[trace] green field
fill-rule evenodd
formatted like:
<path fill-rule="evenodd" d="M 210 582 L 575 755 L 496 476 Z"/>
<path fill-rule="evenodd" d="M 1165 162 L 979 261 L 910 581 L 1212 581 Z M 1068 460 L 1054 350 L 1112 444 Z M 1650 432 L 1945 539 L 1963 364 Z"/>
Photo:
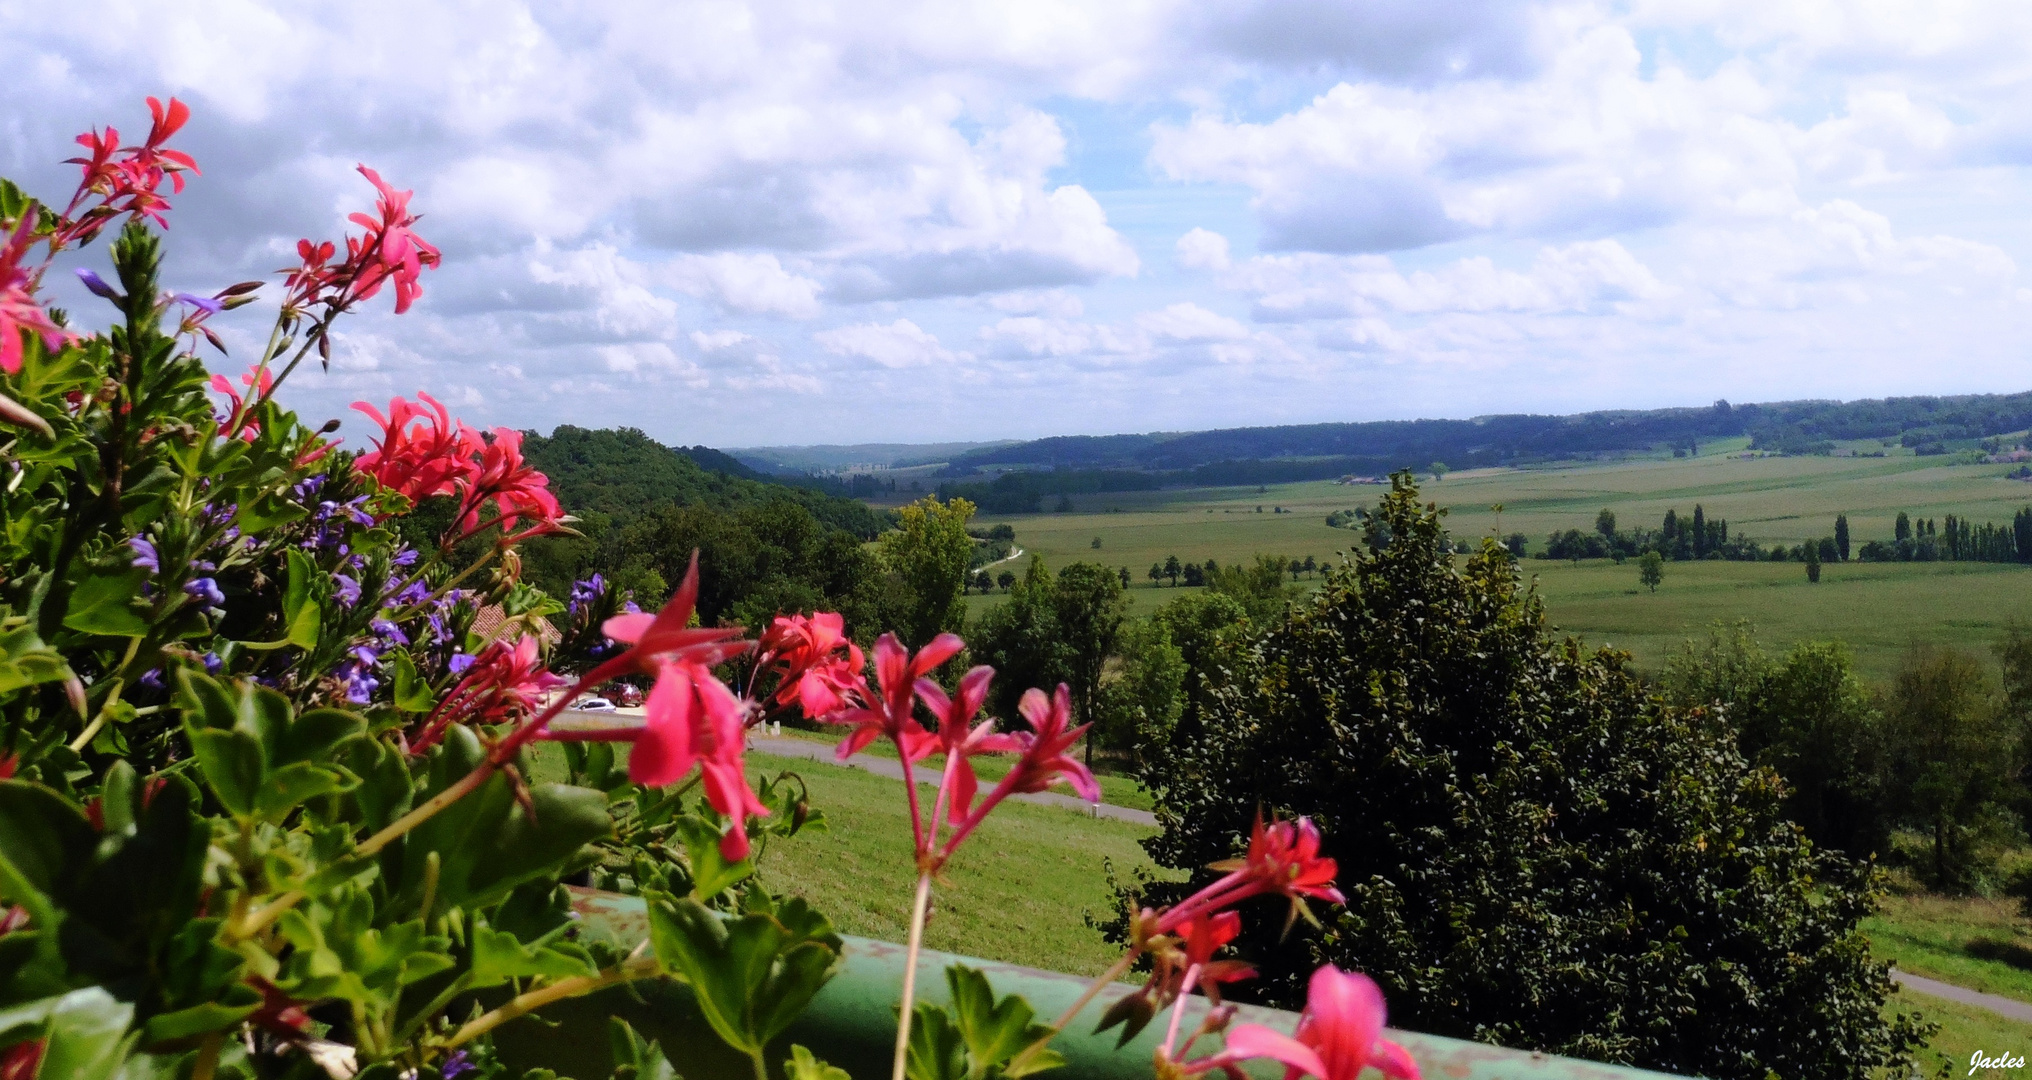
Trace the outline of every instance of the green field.
<path fill-rule="evenodd" d="M 1695 504 L 1767 546 L 1831 535 L 1836 513 L 1849 516 L 1854 545 L 1891 538 L 1896 513 L 2007 523 L 2019 508 L 2032 504 L 2032 485 L 2005 477 L 2009 465 L 1944 465 L 1947 459 L 1888 449 L 1888 457 L 1741 457 L 1736 444 L 1717 444 L 1691 459 L 1656 458 L 1556 468 L 1476 470 L 1424 485 L 1424 495 L 1449 509 L 1449 524 L 1463 538 L 1495 534 L 1501 503 L 1500 532 L 1523 532 L 1536 552 L 1553 530 L 1592 529 L 1599 509 L 1612 509 L 1622 526 L 1656 528 L 1668 508 L 1690 516 Z M 1851 564 L 1826 567 L 1821 584 L 1810 586 L 1799 563 L 1668 562 L 1665 581 L 1655 596 L 1639 588 L 1635 565 L 1526 559 L 1521 566 L 1539 585 L 1553 623 L 1590 641 L 1629 649 L 1643 666 L 1654 667 L 1680 641 L 1718 620 L 1748 619 L 1766 644 L 1779 647 L 1804 639 L 1840 638 L 1851 642 L 1867 675 L 1884 679 L 1911 645 L 1949 643 L 1984 649 L 2017 620 L 2032 621 L 2032 568 L 1982 563 Z M 1253 488 L 1196 489 L 1074 496 L 1075 511 L 983 519 L 1013 524 L 1021 546 L 1055 568 L 1081 559 L 1130 568 L 1132 610 L 1144 614 L 1174 597 L 1170 585 L 1152 586 L 1145 575 L 1150 565 L 1174 554 L 1186 561 L 1245 562 L 1260 552 L 1327 561 L 1357 541 L 1357 534 L 1325 525 L 1329 512 L 1374 503 L 1383 488 L 1313 482 Z M 1001 602 L 999 593 L 968 600 L 978 612 Z"/>

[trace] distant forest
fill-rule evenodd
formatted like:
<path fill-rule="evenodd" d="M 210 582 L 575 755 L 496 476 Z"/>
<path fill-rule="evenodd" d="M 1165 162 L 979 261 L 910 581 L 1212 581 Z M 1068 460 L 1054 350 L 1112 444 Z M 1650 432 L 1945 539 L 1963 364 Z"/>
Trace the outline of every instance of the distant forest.
<path fill-rule="evenodd" d="M 2032 427 L 2032 392 L 2018 394 L 1896 398 L 1844 402 L 1808 401 L 1635 411 L 1606 411 L 1565 416 L 1501 415 L 1471 419 L 1337 423 L 1135 435 L 1065 436 L 970 451 L 955 457 L 944 474 L 949 482 L 940 490 L 988 503 L 1031 503 L 1030 494 L 1146 489 L 1159 486 L 1257 484 L 1333 477 L 1349 473 L 1383 475 L 1397 469 L 1443 462 L 1454 469 L 1566 459 L 1609 453 L 1696 447 L 1709 439 L 1749 436 L 1755 449 L 1797 454 L 1828 453 L 1837 439 L 1894 439 L 1923 451 Z M 966 479 L 1009 466 L 1048 473 L 993 485 Z"/>
<path fill-rule="evenodd" d="M 765 476 L 721 452 L 704 446 L 666 447 L 635 428 L 591 430 L 568 425 L 558 427 L 548 436 L 525 432 L 523 450 L 529 462 L 550 478 L 550 488 L 568 511 L 583 517 L 591 510 L 622 526 L 665 506 L 702 504 L 725 511 L 780 501 L 795 502 L 819 521 L 868 541 L 890 525 L 891 516 L 849 497 L 847 484 L 817 479 Z"/>

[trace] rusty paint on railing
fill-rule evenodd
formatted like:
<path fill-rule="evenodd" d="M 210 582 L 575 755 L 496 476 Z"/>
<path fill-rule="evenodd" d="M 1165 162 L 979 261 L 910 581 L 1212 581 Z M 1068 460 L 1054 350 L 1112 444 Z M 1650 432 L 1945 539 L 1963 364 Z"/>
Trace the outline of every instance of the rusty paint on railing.
<path fill-rule="evenodd" d="M 546 1017 L 561 1022 L 545 1027 L 526 1020 L 502 1029 L 499 1041 L 505 1056 L 521 1065 L 546 1065 L 567 1076 L 606 1075 L 605 1016 L 623 1016 L 645 1036 L 660 1040 L 686 1080 L 754 1080 L 750 1065 L 717 1041 L 682 987 L 666 980 L 564 1004 L 564 1016 L 547 1009 Z M 772 1060 L 788 1058 L 790 1043 L 799 1043 L 861 1080 L 876 1080 L 887 1075 L 895 1030 L 895 1009 L 907 950 L 899 944 L 847 936 L 840 970 L 786 1036 Z M 1395 1030 L 1390 1036 L 1407 1047 L 1429 1080 L 1663 1080 L 1666 1074 Z M 1068 1064 L 1046 1080 L 1149 1080 L 1151 1055 L 1164 1025 L 1155 1022 L 1127 1046 L 1117 1050 L 1115 1034 L 1090 1034 L 1103 1010 L 1133 988 L 1121 984 L 1105 990 L 1053 1044 Z M 985 971 L 998 994 L 1022 993 L 1043 1018 L 1052 1018 L 1077 999 L 1089 983 L 1084 977 L 928 951 L 920 957 L 918 985 L 925 999 L 945 1003 L 944 967 L 957 962 Z M 631 943 L 647 937 L 647 911 L 639 898 L 579 889 L 575 905 L 588 930 Z M 1297 1016 L 1283 1011 L 1243 1005 L 1237 1020 L 1292 1031 Z M 1204 1014 L 1206 1000 L 1196 997 L 1188 1006 L 1184 1027 L 1190 1031 Z M 1251 1070 L 1261 1080 L 1281 1076 L 1281 1069 Z"/>

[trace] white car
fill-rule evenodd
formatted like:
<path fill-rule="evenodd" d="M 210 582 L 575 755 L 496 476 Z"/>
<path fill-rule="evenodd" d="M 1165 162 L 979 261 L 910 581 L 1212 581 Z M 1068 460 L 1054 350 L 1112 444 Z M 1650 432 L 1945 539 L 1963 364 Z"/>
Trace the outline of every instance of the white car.
<path fill-rule="evenodd" d="M 607 699 L 598 697 L 583 698 L 574 706 L 574 710 L 583 713 L 605 713 L 618 711 L 616 705 Z"/>

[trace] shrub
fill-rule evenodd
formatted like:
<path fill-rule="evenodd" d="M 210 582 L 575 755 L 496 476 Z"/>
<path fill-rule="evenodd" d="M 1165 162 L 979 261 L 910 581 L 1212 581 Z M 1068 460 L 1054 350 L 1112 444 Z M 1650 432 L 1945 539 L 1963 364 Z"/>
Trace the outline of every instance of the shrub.
<path fill-rule="evenodd" d="M 1392 994 L 1395 1021 L 1412 1028 L 1717 1078 L 1861 1078 L 1880 1068 L 1901 1069 L 1925 1033 L 1913 1018 L 1880 1014 L 1891 981 L 1856 928 L 1874 906 L 1870 869 L 1814 850 L 1782 815 L 1782 784 L 1741 757 L 1727 724 L 1705 711 L 1672 708 L 1650 698 L 1621 655 L 1551 638 L 1535 594 L 1520 592 L 1512 562 L 1489 547 L 1458 569 L 1446 554 L 1441 513 L 1423 508 L 1408 475 L 1398 475 L 1377 516 L 1392 542 L 1370 545 L 1283 625 L 1270 631 L 1208 707 L 1199 742 L 1183 748 L 1159 803 L 1163 832 L 1149 846 L 1162 865 L 1192 869 L 1224 856 L 1258 812 L 1306 812 L 1321 821 L 1349 900 L 1343 914 L 1305 937 L 1316 959 L 1362 966 Z M 1292 1001 L 1304 966 L 1275 949 L 1286 913 L 1251 909 L 1242 939 L 1258 952 L 1264 997 Z M 1182 887 L 1144 883 L 1154 897 Z"/>

